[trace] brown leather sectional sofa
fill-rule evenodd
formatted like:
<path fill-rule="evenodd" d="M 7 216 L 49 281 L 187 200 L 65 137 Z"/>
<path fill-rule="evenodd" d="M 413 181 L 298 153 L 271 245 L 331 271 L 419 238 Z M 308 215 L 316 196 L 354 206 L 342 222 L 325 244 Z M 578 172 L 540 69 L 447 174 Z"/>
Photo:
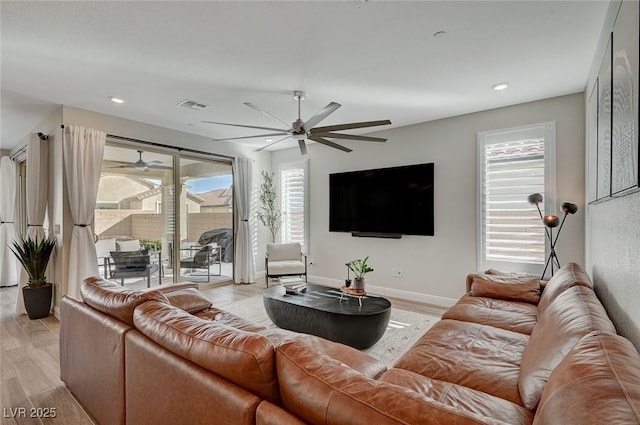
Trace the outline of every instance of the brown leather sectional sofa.
<path fill-rule="evenodd" d="M 576 264 L 565 265 L 547 284 L 540 296 L 539 281 L 483 275 L 468 275 L 466 294 L 390 368 L 360 351 L 316 337 L 260 327 L 215 308 L 190 284 L 167 285 L 158 290 L 131 291 L 93 277 L 82 286 L 83 303 L 63 298 L 60 343 L 62 380 L 100 425 L 131 424 L 255 424 L 264 425 L 311 424 L 533 424 L 537 425 L 640 424 L 640 355 L 626 339 L 617 335 L 585 272 Z"/>

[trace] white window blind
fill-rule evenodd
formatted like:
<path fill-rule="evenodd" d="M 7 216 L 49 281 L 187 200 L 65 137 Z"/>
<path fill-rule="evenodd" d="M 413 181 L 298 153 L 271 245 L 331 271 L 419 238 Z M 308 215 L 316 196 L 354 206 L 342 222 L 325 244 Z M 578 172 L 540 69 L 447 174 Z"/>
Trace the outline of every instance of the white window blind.
<path fill-rule="evenodd" d="M 547 186 L 556 179 L 547 176 L 550 164 L 555 164 L 553 138 L 549 135 L 554 126 L 548 124 L 536 127 L 483 135 L 479 140 L 480 182 L 480 235 L 481 268 L 505 268 L 509 270 L 531 272 L 545 263 L 545 231 L 536 207 L 528 202 L 527 197 L 534 192 L 542 194 L 546 202 L 550 192 L 555 191 Z M 517 267 L 514 263 L 531 266 Z"/>
<path fill-rule="evenodd" d="M 295 167 L 282 169 L 280 174 L 281 194 L 282 228 L 281 227 L 282 242 L 298 242 L 305 245 L 305 171 L 304 167 Z"/>

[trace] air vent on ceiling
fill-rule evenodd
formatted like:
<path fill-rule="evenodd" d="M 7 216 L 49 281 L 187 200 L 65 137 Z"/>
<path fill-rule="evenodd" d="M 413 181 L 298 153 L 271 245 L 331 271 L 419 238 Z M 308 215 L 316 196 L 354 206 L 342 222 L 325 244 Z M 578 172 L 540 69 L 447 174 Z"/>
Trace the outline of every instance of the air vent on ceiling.
<path fill-rule="evenodd" d="M 207 108 L 207 105 L 202 104 L 192 100 L 187 99 L 177 104 L 180 106 L 189 109 L 199 111 L 203 110 Z"/>

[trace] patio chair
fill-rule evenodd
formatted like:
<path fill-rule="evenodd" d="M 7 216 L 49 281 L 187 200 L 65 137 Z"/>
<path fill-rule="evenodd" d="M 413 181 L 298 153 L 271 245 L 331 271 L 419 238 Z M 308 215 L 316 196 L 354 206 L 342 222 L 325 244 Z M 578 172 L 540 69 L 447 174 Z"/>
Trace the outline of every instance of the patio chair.
<path fill-rule="evenodd" d="M 116 250 L 116 238 L 109 238 L 95 241 L 96 254 L 98 262 L 98 268 L 103 267 L 103 275 L 105 279 L 109 279 L 108 274 L 108 266 L 111 256 L 111 252 Z"/>
<path fill-rule="evenodd" d="M 111 260 L 109 266 L 109 279 L 120 279 L 121 285 L 124 286 L 124 278 L 146 277 L 148 289 L 150 287 L 151 275 L 159 270 L 159 265 L 151 262 L 151 256 L 146 249 L 138 251 L 111 251 Z"/>
<path fill-rule="evenodd" d="M 207 269 L 207 282 L 210 282 L 210 276 L 221 276 L 221 247 L 214 243 L 203 246 L 194 245 L 190 247 L 181 249 L 181 251 L 188 252 L 189 256 L 180 259 L 180 268 L 191 269 Z M 211 274 L 211 266 L 216 264 L 218 264 L 219 270 L 217 274 Z"/>

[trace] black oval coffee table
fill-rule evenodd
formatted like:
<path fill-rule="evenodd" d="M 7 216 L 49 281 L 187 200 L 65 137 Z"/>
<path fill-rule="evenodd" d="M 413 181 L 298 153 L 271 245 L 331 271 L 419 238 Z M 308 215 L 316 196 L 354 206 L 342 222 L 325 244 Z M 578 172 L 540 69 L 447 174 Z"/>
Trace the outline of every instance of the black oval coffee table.
<path fill-rule="evenodd" d="M 285 288 L 280 285 L 266 289 L 263 296 L 264 305 L 268 316 L 277 327 L 303 333 L 311 334 L 348 345 L 358 349 L 369 348 L 381 338 L 387 327 L 391 310 L 391 303 L 385 298 L 373 296 L 358 297 L 344 296 L 341 289 L 312 284 L 308 284 L 305 292 L 298 294 L 285 294 Z"/>

